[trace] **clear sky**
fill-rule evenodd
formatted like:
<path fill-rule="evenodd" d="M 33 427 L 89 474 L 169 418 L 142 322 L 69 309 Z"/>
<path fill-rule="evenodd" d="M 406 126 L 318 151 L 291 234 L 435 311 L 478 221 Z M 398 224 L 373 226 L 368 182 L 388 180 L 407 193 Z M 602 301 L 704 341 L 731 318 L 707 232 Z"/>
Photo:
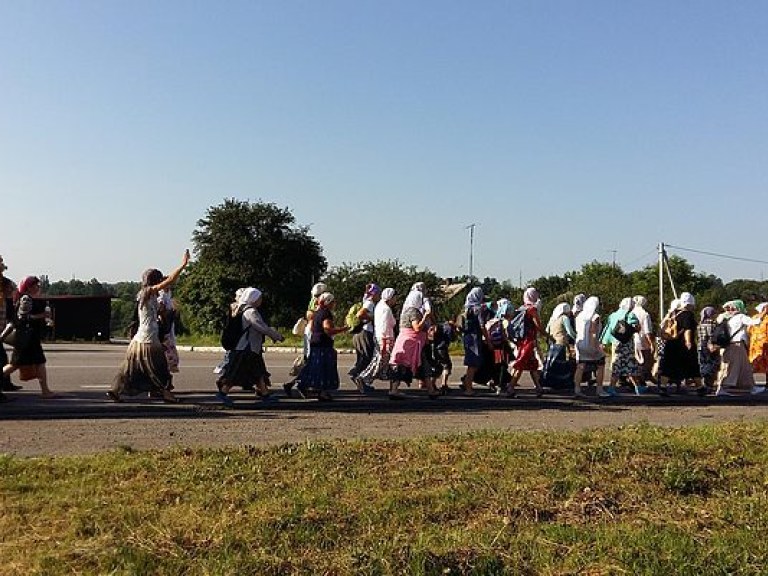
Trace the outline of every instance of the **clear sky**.
<path fill-rule="evenodd" d="M 653 262 L 657 242 L 766 260 L 766 205 L 768 193 L 768 2 L 760 1 L 397 1 L 46 1 L 0 0 L 0 250 L 14 279 L 29 274 L 108 281 L 138 279 L 143 268 L 175 266 L 205 210 L 229 197 L 273 202 L 289 208 L 322 244 L 330 264 L 394 258 L 450 276 L 469 272 L 469 224 L 475 223 L 474 275 L 517 280 L 567 272 L 593 260 L 618 262 L 629 271 Z M 768 266 L 683 253 L 700 270 L 728 279 L 766 277 Z"/>

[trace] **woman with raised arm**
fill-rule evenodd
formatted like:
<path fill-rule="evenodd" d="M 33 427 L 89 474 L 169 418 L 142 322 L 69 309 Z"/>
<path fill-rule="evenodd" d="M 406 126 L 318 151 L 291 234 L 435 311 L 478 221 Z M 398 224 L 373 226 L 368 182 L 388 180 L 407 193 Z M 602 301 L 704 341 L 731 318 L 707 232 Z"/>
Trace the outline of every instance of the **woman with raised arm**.
<path fill-rule="evenodd" d="M 160 394 L 165 402 L 174 403 L 178 402 L 177 397 L 173 395 L 170 389 L 172 377 L 163 346 L 160 340 L 158 321 L 159 316 L 157 296 L 159 292 L 173 285 L 189 262 L 190 255 L 187 249 L 183 256 L 181 265 L 165 278 L 159 270 L 151 268 L 145 271 L 142 277 L 141 288 L 137 296 L 139 322 L 138 329 L 130 343 L 124 360 L 114 381 L 112 388 L 107 394 L 112 401 L 120 403 L 122 394 L 132 396 L 145 392 Z"/>

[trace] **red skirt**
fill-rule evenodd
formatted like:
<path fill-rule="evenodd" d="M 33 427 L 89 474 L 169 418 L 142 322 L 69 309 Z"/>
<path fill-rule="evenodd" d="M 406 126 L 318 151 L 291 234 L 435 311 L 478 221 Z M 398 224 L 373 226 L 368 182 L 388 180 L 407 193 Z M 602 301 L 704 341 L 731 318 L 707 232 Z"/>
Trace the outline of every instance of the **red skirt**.
<path fill-rule="evenodd" d="M 512 367 L 514 370 L 525 371 L 534 371 L 539 369 L 539 361 L 536 353 L 537 349 L 535 336 L 534 338 L 527 338 L 518 344 L 516 360 L 512 363 Z"/>

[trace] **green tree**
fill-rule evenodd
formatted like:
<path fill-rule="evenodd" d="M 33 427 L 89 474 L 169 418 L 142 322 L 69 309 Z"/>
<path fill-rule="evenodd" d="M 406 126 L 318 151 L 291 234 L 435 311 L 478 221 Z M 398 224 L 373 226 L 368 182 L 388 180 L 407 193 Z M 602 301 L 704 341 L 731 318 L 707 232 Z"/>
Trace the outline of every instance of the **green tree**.
<path fill-rule="evenodd" d="M 226 199 L 222 204 L 209 208 L 205 217 L 199 220 L 193 235 L 194 252 L 197 258 L 181 279 L 176 293 L 185 311 L 185 318 L 189 327 L 196 332 L 214 333 L 221 329 L 227 308 L 238 288 L 248 286 L 258 287 L 264 294 L 264 310 L 272 324 L 286 326 L 290 324 L 303 311 L 312 282 L 321 277 L 327 267 L 320 244 L 309 233 L 308 227 L 296 225 L 295 219 L 288 208 L 281 208 L 272 203 L 243 201 L 235 199 Z"/>

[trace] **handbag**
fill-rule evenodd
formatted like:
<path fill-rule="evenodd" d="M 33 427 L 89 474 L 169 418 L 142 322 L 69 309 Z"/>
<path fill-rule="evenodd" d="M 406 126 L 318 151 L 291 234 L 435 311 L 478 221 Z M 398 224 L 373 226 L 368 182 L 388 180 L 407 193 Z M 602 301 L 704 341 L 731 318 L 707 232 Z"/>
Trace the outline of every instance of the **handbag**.
<path fill-rule="evenodd" d="M 292 330 L 292 334 L 296 335 L 300 335 L 304 334 L 307 325 L 307 321 L 305 317 L 300 317 L 293 326 Z"/>
<path fill-rule="evenodd" d="M 4 343 L 16 349 L 21 349 L 27 347 L 31 341 L 32 335 L 31 327 L 26 321 L 19 324 L 10 324 L 7 326 L 0 339 Z"/>
<path fill-rule="evenodd" d="M 289 372 L 289 375 L 294 377 L 299 375 L 305 364 L 305 358 L 303 354 L 296 357 L 293 362 L 292 366 Z"/>
<path fill-rule="evenodd" d="M 611 332 L 612 337 L 621 343 L 626 343 L 630 341 L 636 331 L 636 327 L 628 322 L 627 319 L 629 313 L 627 313 L 624 318 L 617 321 Z"/>

